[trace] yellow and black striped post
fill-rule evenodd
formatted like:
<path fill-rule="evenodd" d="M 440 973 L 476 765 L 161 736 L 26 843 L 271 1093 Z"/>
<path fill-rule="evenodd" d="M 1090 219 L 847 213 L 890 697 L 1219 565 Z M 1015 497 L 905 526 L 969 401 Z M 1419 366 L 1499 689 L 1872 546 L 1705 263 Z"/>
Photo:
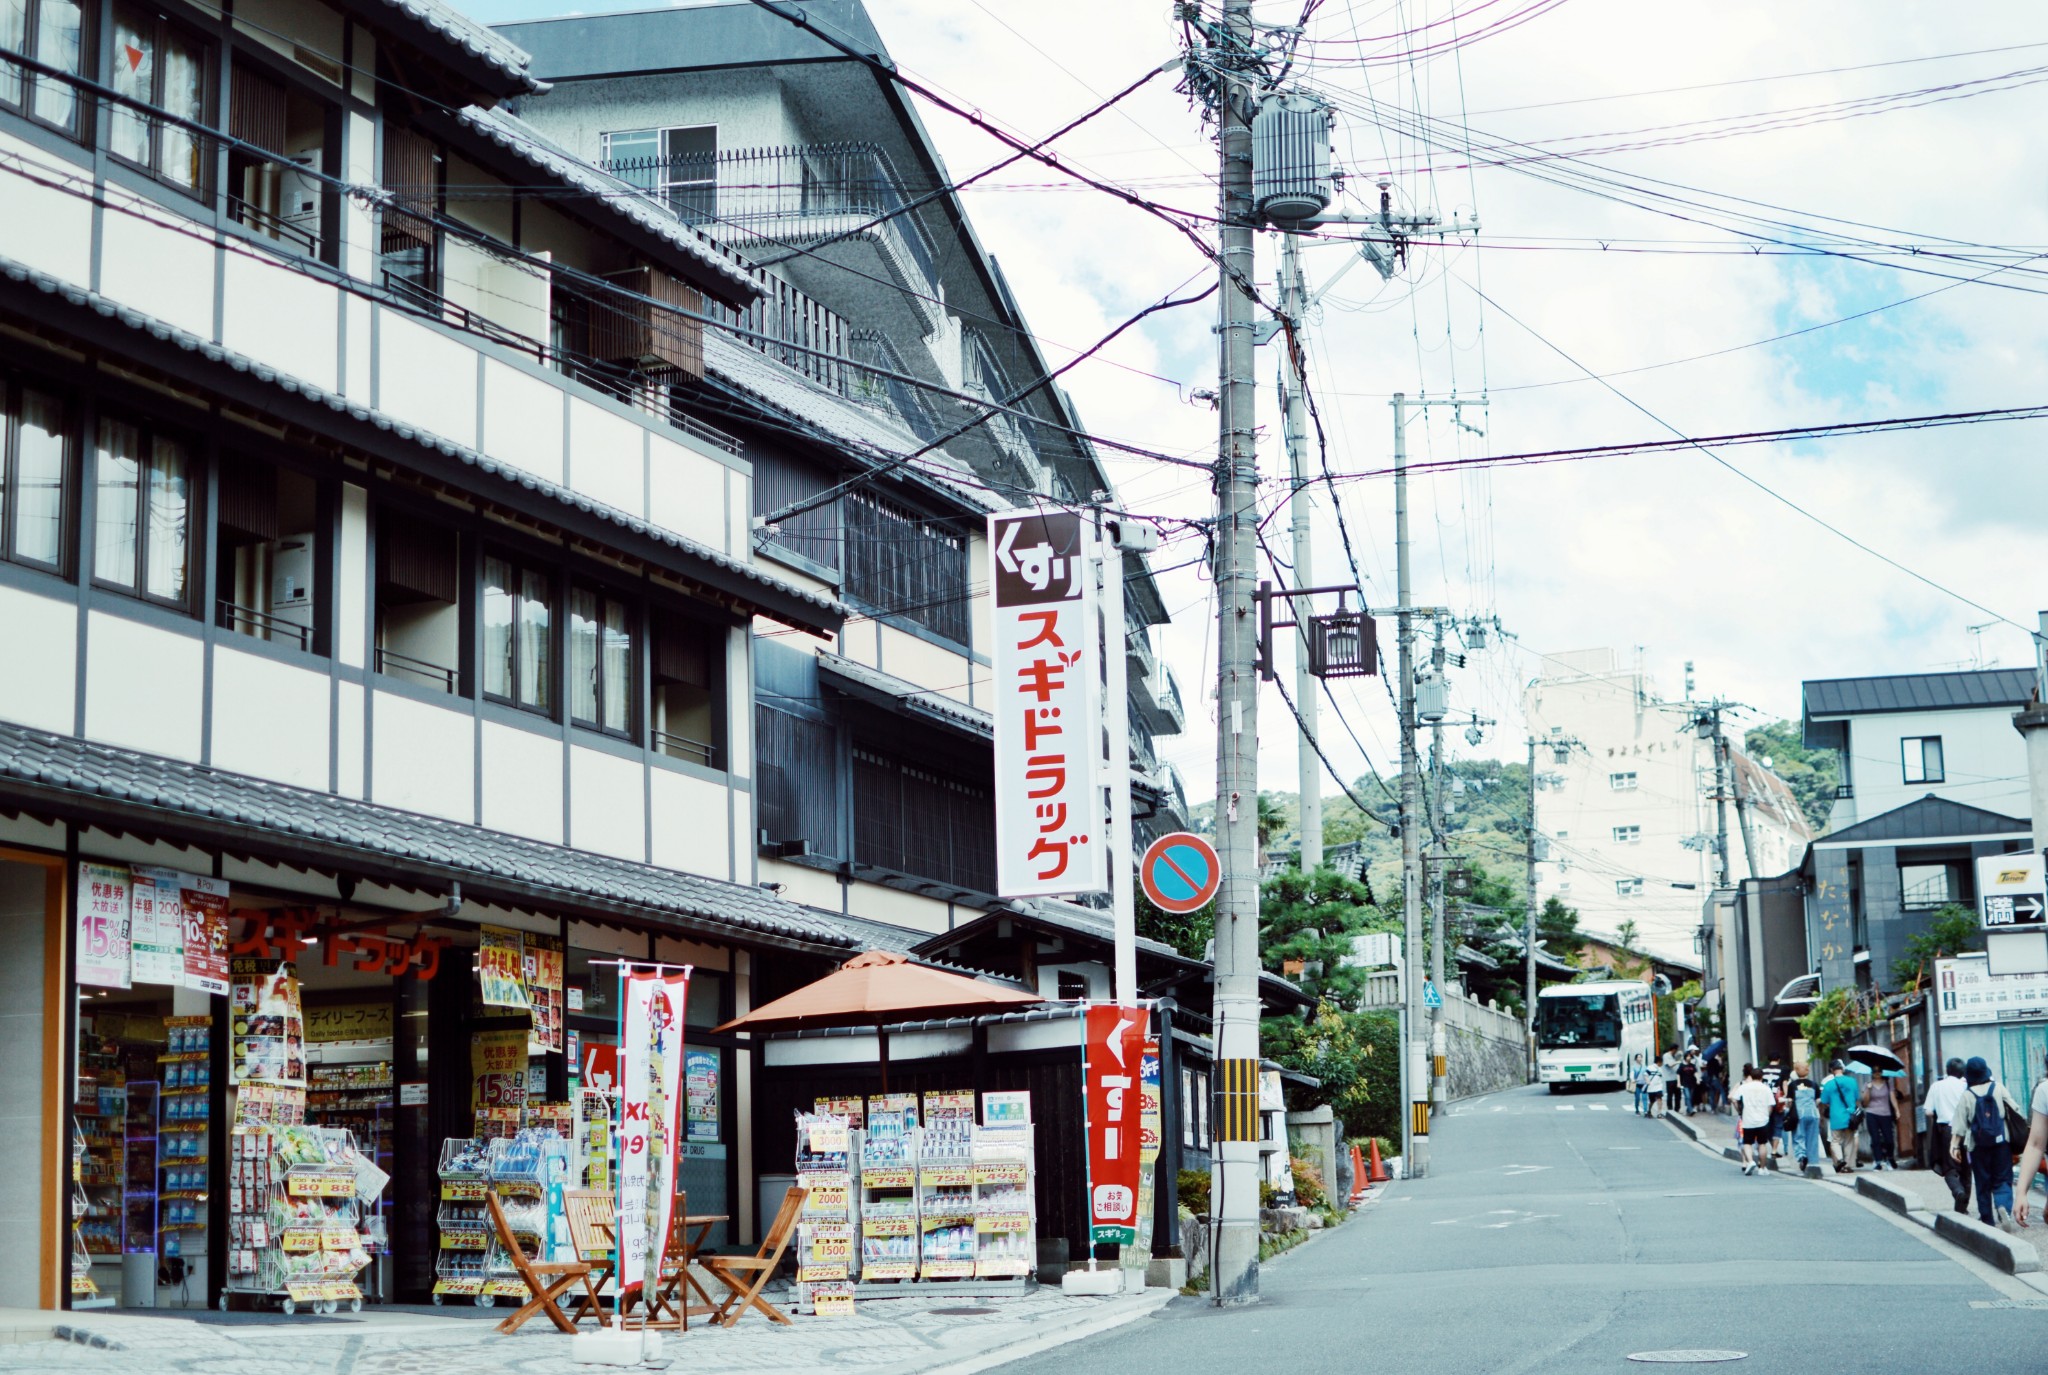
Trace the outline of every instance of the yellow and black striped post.
<path fill-rule="evenodd" d="M 1216 1103 L 1212 1119 L 1215 1125 L 1215 1140 L 1222 1142 L 1257 1142 L 1260 1138 L 1259 1105 L 1259 1060 L 1251 1058 L 1230 1058 L 1216 1061 Z"/>
<path fill-rule="evenodd" d="M 1425 1138 L 1429 1135 L 1430 1105 L 1426 1100 L 1411 1101 L 1411 1135 Z"/>

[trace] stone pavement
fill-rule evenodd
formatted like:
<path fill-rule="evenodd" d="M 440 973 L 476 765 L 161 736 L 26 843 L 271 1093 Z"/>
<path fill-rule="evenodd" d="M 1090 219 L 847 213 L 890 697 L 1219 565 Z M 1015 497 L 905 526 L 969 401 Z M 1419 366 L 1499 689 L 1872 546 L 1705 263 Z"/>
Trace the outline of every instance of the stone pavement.
<path fill-rule="evenodd" d="M 537 1318 L 512 1337 L 497 1335 L 492 1313 L 372 1308 L 355 1317 L 272 1316 L 260 1321 L 102 1313 L 56 1314 L 60 1338 L 0 1346 L 0 1371 L 239 1375 L 589 1375 L 609 1368 L 571 1363 L 570 1340 Z M 795 1317 L 787 1328 L 755 1314 L 730 1330 L 693 1324 L 689 1334 L 665 1333 L 659 1365 L 696 1372 L 743 1372 L 748 1375 L 965 1375 L 1142 1318 L 1164 1306 L 1172 1291 L 1157 1289 L 1105 1298 L 1070 1298 L 1056 1289 L 1042 1288 L 1022 1298 L 918 1298 L 864 1301 L 852 1318 Z"/>

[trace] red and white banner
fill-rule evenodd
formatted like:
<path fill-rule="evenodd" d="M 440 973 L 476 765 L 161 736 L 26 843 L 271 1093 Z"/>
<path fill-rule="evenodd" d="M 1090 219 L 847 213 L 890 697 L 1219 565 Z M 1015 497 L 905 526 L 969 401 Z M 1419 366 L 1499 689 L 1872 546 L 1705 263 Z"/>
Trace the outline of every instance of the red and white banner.
<path fill-rule="evenodd" d="M 1104 748 L 1102 726 L 1104 668 L 1098 648 L 1104 643 L 1093 559 L 1094 532 L 1088 520 L 1074 513 L 1030 510 L 994 514 L 988 527 L 993 567 L 997 892 L 1005 897 L 1106 891 L 1109 882 L 1102 799 L 1096 787 Z"/>
<path fill-rule="evenodd" d="M 689 968 L 633 970 L 622 965 L 622 1024 L 618 1060 L 621 1103 L 618 1182 L 618 1281 L 622 1292 L 658 1278 L 674 1202 L 681 1091 L 682 1047 Z"/>
<path fill-rule="evenodd" d="M 1089 1210 L 1092 1242 L 1130 1244 L 1136 1239 L 1144 1125 L 1140 1087 L 1148 1016 L 1142 1008 L 1095 1004 L 1085 1013 L 1084 1077 L 1088 1160 Z"/>

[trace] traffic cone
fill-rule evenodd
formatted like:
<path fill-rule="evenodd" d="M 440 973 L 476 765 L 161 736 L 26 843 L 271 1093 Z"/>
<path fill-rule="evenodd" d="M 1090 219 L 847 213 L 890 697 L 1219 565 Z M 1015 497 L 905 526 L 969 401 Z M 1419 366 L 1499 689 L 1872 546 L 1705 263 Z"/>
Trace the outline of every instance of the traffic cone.
<path fill-rule="evenodd" d="M 1349 1200 L 1356 1203 L 1364 1194 L 1369 1183 L 1360 1149 L 1354 1143 L 1350 1149 L 1355 1184 Z"/>
<path fill-rule="evenodd" d="M 1375 1183 L 1385 1183 L 1391 1178 L 1382 1161 L 1377 1137 L 1370 1141 L 1370 1182 Z"/>

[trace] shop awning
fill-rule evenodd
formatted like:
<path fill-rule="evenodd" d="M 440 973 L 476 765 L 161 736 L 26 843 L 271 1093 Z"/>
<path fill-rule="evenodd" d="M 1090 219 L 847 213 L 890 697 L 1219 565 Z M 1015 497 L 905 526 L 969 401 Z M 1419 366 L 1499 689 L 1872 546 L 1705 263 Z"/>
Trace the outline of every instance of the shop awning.
<path fill-rule="evenodd" d="M 976 709 L 949 697 L 831 653 L 818 654 L 819 672 L 831 686 L 850 696 L 902 715 L 920 719 L 985 742 L 993 738 L 993 716 L 987 711 Z"/>
<path fill-rule="evenodd" d="M 768 891 L 540 842 L 462 823 L 0 723 L 0 811 L 17 811 L 415 888 L 435 889 L 459 882 L 468 898 L 603 921 L 631 918 L 710 940 L 742 940 L 823 952 L 844 952 L 858 943 L 828 920 Z"/>
<path fill-rule="evenodd" d="M 854 957 L 828 975 L 718 1027 L 716 1031 L 784 1031 L 834 1027 L 875 1027 L 914 1016 L 946 1017 L 1035 1006 L 1045 1001 L 1040 996 L 916 964 L 909 956 L 872 949 Z"/>

